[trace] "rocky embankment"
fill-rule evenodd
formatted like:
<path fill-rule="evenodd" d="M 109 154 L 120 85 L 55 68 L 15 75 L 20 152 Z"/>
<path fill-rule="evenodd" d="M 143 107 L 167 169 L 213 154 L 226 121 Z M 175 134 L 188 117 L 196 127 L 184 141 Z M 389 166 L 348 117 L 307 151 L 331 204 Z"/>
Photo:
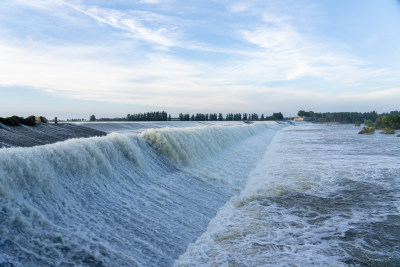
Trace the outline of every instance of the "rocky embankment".
<path fill-rule="evenodd" d="M 21 124 L 20 126 L 10 126 L 0 123 L 0 148 L 13 147 L 28 147 L 53 143 L 73 138 L 77 138 L 99 136 L 103 136 L 107 134 L 101 131 L 82 126 L 64 123 L 58 124 L 54 124 L 38 123 L 34 126 L 29 126 Z"/>

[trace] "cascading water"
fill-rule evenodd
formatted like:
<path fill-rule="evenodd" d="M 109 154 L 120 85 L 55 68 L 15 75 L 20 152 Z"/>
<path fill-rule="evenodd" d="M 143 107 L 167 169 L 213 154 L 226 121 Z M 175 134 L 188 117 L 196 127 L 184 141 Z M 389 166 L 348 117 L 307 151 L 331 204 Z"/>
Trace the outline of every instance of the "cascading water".
<path fill-rule="evenodd" d="M 206 229 L 209 222 L 216 214 L 218 209 L 234 195 L 239 193 L 245 184 L 248 175 L 265 150 L 280 125 L 273 123 L 260 125 L 215 126 L 169 129 L 149 129 L 139 134 L 125 133 L 112 133 L 104 137 L 95 137 L 83 139 L 73 139 L 53 144 L 28 148 L 8 148 L 0 150 L 0 266 L 170 266 L 186 249 L 188 244 L 194 242 Z"/>
<path fill-rule="evenodd" d="M 372 136 L 357 135 L 358 129 L 351 125 L 296 124 L 292 125 L 267 122 L 247 125 L 211 125 L 198 127 L 176 128 L 172 122 L 170 128 L 145 129 L 135 124 L 93 124 L 94 128 L 110 133 L 119 128 L 122 133 L 111 133 L 106 136 L 69 140 L 49 145 L 26 148 L 8 148 L 0 150 L 0 266 L 302 266 L 398 266 L 400 261 L 400 176 L 398 139 L 393 135 L 376 134 Z"/>

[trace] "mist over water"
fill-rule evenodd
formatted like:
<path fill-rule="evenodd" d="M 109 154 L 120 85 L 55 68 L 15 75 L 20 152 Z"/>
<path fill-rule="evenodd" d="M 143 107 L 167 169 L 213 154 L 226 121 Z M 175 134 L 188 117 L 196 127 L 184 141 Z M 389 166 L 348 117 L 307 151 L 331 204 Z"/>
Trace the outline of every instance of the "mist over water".
<path fill-rule="evenodd" d="M 136 124 L 93 124 L 93 128 L 111 133 L 106 136 L 81 139 L 74 139 L 49 145 L 27 148 L 9 148 L 0 150 L 0 265 L 13 266 L 302 266 L 308 265 L 329 266 L 364 265 L 381 266 L 399 266 L 400 246 L 400 193 L 399 140 L 394 136 L 376 134 L 372 136 L 356 135 L 359 129 L 349 125 L 330 126 L 315 124 L 284 125 L 270 122 L 247 125 L 213 124 L 202 126 L 198 124 L 174 124 L 152 127 Z"/>

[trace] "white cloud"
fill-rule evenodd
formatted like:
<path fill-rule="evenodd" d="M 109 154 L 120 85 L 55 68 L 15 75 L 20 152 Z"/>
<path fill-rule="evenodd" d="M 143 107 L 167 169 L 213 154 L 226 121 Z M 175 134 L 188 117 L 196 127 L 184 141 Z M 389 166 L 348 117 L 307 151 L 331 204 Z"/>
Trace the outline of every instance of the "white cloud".
<path fill-rule="evenodd" d="M 94 49 L 98 55 L 107 53 L 107 49 L 81 46 L 68 46 L 58 47 L 34 45 L 30 48 L 22 47 L 0 43 L 0 86 L 26 86 L 74 98 L 122 103 L 156 105 L 162 106 L 166 103 L 178 106 L 189 106 L 200 99 L 208 99 L 210 91 L 207 84 L 201 77 L 204 70 L 162 54 L 150 54 L 134 63 L 121 65 L 112 63 L 102 57 L 93 58 Z"/>
<path fill-rule="evenodd" d="M 364 101 L 380 101 L 385 100 L 398 101 L 399 104 L 400 102 L 400 88 L 390 88 L 386 89 L 376 90 L 369 92 L 361 92 L 363 93 L 352 92 L 344 93 L 340 95 L 340 98 L 344 100 L 351 101 L 354 99 L 356 99 Z"/>
<path fill-rule="evenodd" d="M 161 0 L 142 0 L 138 2 L 142 3 L 153 4 L 157 4 L 161 2 Z"/>
<path fill-rule="evenodd" d="M 362 60 L 356 58 L 341 48 L 340 45 L 334 44 L 321 43 L 313 37 L 302 34 L 295 28 L 290 17 L 279 17 L 272 15 L 264 15 L 263 23 L 250 29 L 240 31 L 242 35 L 247 42 L 257 47 L 247 52 L 248 58 L 242 68 L 249 77 L 256 77 L 261 80 L 267 80 L 269 78 L 275 80 L 287 80 L 310 76 L 332 81 L 338 81 L 344 84 L 354 83 L 358 81 L 367 79 L 379 74 L 379 71 L 368 68 L 368 64 Z"/>
<path fill-rule="evenodd" d="M 86 17 L 128 34 L 134 39 L 143 40 L 152 45 L 151 48 L 126 46 L 126 39 L 114 38 L 109 47 L 94 42 L 89 45 L 62 41 L 50 44 L 49 40 L 22 42 L 0 39 L 0 86 L 24 86 L 31 87 L 71 98 L 156 106 L 167 106 L 185 109 L 213 109 L 217 111 L 242 109 L 242 112 L 271 110 L 278 111 L 284 106 L 292 106 L 298 110 L 297 103 L 311 103 L 315 106 L 326 104 L 354 103 L 361 100 L 371 104 L 376 99 L 388 101 L 398 100 L 399 89 L 387 89 L 384 84 L 366 92 L 359 92 L 364 85 L 370 88 L 369 81 L 379 82 L 385 80 L 395 81 L 395 74 L 382 69 L 373 69 L 364 61 L 352 55 L 340 44 L 322 42 L 315 37 L 302 33 L 295 25 L 291 17 L 264 14 L 258 24 L 235 25 L 234 29 L 243 41 L 232 48 L 203 43 L 199 40 L 184 41 L 183 30 L 177 30 L 177 20 L 151 12 L 137 11 L 121 11 L 91 6 L 75 5 L 63 2 L 17 0 L 22 4 L 47 11 L 66 12 L 59 7 L 68 9 L 68 14 L 82 14 Z M 211 52 L 218 56 L 223 55 L 224 59 L 217 62 L 212 59 L 212 54 L 207 54 L 209 61 L 184 60 L 172 49 L 176 47 L 185 48 L 196 51 Z M 292 81 L 304 77 L 318 78 L 320 88 L 306 88 L 301 84 L 296 84 Z M 250 7 L 242 4 L 231 6 L 231 12 L 250 12 Z M 323 90 L 325 86 L 331 88 L 335 86 L 341 89 L 334 93 Z M 278 82 L 291 83 L 272 87 L 271 82 Z M 80 16 L 76 16 L 78 26 Z"/>
<path fill-rule="evenodd" d="M 74 10 L 74 11 L 89 17 L 95 21 L 102 23 L 124 32 L 133 39 L 146 41 L 160 47 L 171 47 L 179 45 L 176 39 L 180 38 L 173 18 L 166 17 L 153 12 L 134 10 L 121 11 L 116 9 L 102 8 L 98 6 L 88 6 L 80 4 L 76 4 L 76 1 L 54 0 L 39 0 L 35 1 L 23 0 L 14 0 L 13 3 L 6 4 L 9 6 L 15 5 L 29 8 L 44 12 L 48 15 L 60 18 L 73 20 L 73 16 L 69 11 Z M 76 14 L 73 22 L 78 25 L 81 22 Z M 154 4 L 159 2 L 155 0 L 147 0 L 142 2 Z"/>
<path fill-rule="evenodd" d="M 247 11 L 250 8 L 249 5 L 243 2 L 237 2 L 239 3 L 235 3 L 229 7 L 229 10 L 234 13 L 239 13 Z"/>
<path fill-rule="evenodd" d="M 93 7 L 85 8 L 87 7 L 78 6 L 70 4 L 66 4 L 75 10 L 92 18 L 102 23 L 104 23 L 112 27 L 119 29 L 124 30 L 130 33 L 132 37 L 142 40 L 149 41 L 149 42 L 168 47 L 175 46 L 176 44 L 174 40 L 169 37 L 176 34 L 172 31 L 164 27 L 161 27 L 157 29 L 153 29 L 143 26 L 140 20 L 134 17 L 140 15 L 137 13 L 125 13 L 115 10 L 103 8 Z M 153 18 L 157 15 L 153 14 L 146 13 L 146 17 Z"/>
<path fill-rule="evenodd" d="M 14 0 L 11 2 L 21 5 L 33 8 L 40 9 L 49 10 L 47 9 L 52 9 L 56 6 L 61 5 L 65 2 L 62 0 L 51 0 L 53 1 L 45 0 L 37 0 L 33 1 L 27 0 Z"/>

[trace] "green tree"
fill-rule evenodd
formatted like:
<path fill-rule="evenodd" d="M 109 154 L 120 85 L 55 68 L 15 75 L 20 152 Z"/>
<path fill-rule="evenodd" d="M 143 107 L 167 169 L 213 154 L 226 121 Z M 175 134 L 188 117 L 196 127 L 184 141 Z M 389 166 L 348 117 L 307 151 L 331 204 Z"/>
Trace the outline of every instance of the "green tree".
<path fill-rule="evenodd" d="M 96 119 L 95 115 L 91 115 L 89 121 L 93 121 L 91 122 L 96 121 Z"/>
<path fill-rule="evenodd" d="M 271 116 L 275 119 L 273 120 L 283 120 L 283 118 L 284 118 L 282 113 L 280 112 L 276 113 L 273 113 L 273 116 Z"/>
<path fill-rule="evenodd" d="M 298 116 L 301 117 L 305 116 L 305 111 L 304 110 L 300 110 L 299 112 L 298 110 Z"/>
<path fill-rule="evenodd" d="M 400 115 L 391 113 L 393 114 L 379 116 L 378 119 L 376 121 L 376 128 L 381 129 L 385 128 L 392 129 L 400 129 Z"/>
<path fill-rule="evenodd" d="M 374 123 L 370 120 L 366 119 L 368 120 L 364 120 L 364 125 L 367 127 L 374 127 Z"/>

